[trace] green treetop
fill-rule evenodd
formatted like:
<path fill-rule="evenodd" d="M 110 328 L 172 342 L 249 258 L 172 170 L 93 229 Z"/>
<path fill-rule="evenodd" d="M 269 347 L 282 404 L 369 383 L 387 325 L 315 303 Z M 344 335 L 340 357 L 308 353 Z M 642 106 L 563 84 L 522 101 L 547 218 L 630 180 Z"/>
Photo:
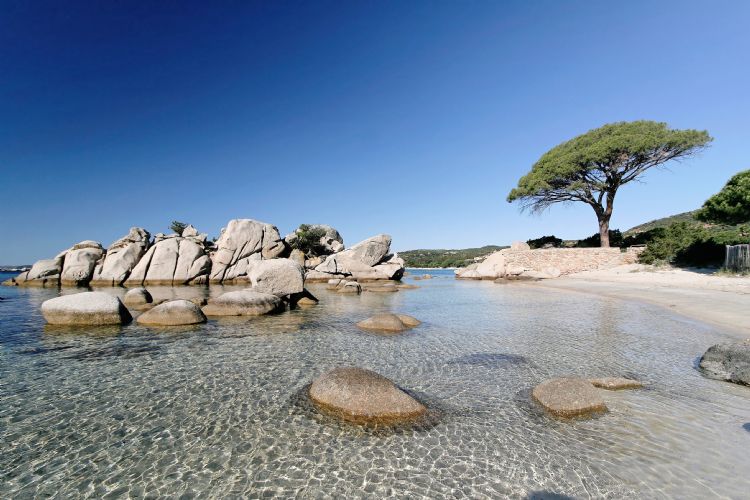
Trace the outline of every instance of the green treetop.
<path fill-rule="evenodd" d="M 555 203 L 582 202 L 591 206 L 596 213 L 602 246 L 609 247 L 609 224 L 617 191 L 622 185 L 638 179 L 649 169 L 673 160 L 678 160 L 691 156 L 705 148 L 712 139 L 706 131 L 670 129 L 667 124 L 650 121 L 635 121 L 608 124 L 576 137 L 549 150 L 533 165 L 531 171 L 519 180 L 518 185 L 507 196 L 507 202 L 519 201 L 524 209 L 540 213 Z"/>
<path fill-rule="evenodd" d="M 696 214 L 696 218 L 702 221 L 734 225 L 750 221 L 750 170 L 746 170 L 738 173 L 731 178 L 720 192 L 711 197 L 705 202 L 703 206 Z"/>

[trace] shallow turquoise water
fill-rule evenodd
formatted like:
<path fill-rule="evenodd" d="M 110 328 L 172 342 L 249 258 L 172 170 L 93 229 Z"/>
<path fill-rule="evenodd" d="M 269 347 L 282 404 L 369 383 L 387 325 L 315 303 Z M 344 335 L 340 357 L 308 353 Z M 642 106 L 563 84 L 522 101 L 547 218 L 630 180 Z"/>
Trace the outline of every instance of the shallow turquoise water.
<path fill-rule="evenodd" d="M 0 496 L 11 498 L 56 495 L 61 497 L 190 496 L 410 497 L 539 498 L 552 494 L 586 498 L 746 497 L 750 439 L 750 389 L 703 378 L 694 368 L 696 358 L 711 344 L 732 338 L 715 329 L 672 315 L 658 307 L 540 289 L 524 284 L 454 281 L 451 272 L 431 272 L 436 278 L 414 282 L 422 288 L 390 294 L 336 295 L 315 284 L 309 287 L 322 300 L 318 306 L 261 318 L 212 321 L 203 326 L 165 330 L 136 326 L 74 329 L 46 327 L 38 310 L 41 302 L 59 293 L 54 289 L 0 288 L 0 397 Z M 430 424 L 406 429 L 364 429 L 320 417 L 304 398 L 304 389 L 316 375 L 341 364 L 371 368 L 387 376 L 429 405 L 436 412 Z M 570 374 L 586 376 L 626 375 L 648 383 L 646 390 L 604 393 L 610 412 L 600 418 L 570 422 L 548 418 L 529 398 L 529 389 L 546 378 Z M 404 335 L 386 337 L 360 332 L 353 324 L 377 311 L 404 312 L 425 322 Z M 221 293 L 221 287 L 152 288 L 155 297 L 190 296 Z M 124 289 L 104 289 L 120 295 Z"/>

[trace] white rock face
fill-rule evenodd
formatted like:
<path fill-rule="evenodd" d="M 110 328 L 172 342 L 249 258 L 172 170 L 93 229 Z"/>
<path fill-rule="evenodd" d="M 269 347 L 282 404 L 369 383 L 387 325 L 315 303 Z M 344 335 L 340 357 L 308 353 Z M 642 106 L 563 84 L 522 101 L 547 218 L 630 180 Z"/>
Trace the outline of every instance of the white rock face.
<path fill-rule="evenodd" d="M 191 239 L 176 236 L 162 239 L 154 244 L 140 260 L 133 270 L 125 283 L 130 286 L 149 284 L 174 285 L 195 283 L 200 278 L 209 274 L 210 262 L 203 245 Z"/>
<path fill-rule="evenodd" d="M 373 267 L 377 272 L 384 275 L 389 280 L 399 279 L 402 277 L 405 267 L 405 261 L 396 254 L 393 254 L 390 258 L 386 258 L 382 263 L 378 264 Z"/>
<path fill-rule="evenodd" d="M 304 291 L 304 269 L 297 263 L 289 259 L 271 259 L 254 262 L 250 268 L 248 275 L 252 284 L 252 289 L 259 292 L 268 293 L 278 296 L 286 296 Z"/>
<path fill-rule="evenodd" d="M 382 234 L 363 241 L 344 251 L 328 256 L 323 263 L 317 266 L 314 271 L 331 275 L 353 276 L 358 279 L 390 279 L 395 276 L 403 273 L 403 260 L 389 256 L 391 236 Z M 380 269 L 375 267 L 380 264 L 384 264 Z M 317 280 L 318 274 L 314 274 Z"/>
<path fill-rule="evenodd" d="M 54 277 L 59 277 L 62 270 L 63 259 L 61 258 L 47 259 L 40 260 L 33 264 L 32 267 L 26 276 L 24 280 L 31 280 Z"/>
<path fill-rule="evenodd" d="M 126 308 L 118 298 L 103 292 L 86 292 L 61 296 L 43 302 L 41 310 L 46 321 L 51 324 L 66 325 L 96 325 L 123 324 L 131 321 L 132 317 Z"/>
<path fill-rule="evenodd" d="M 91 283 L 97 285 L 119 286 L 126 280 L 148 248 L 150 237 L 149 232 L 142 228 L 132 227 L 128 234 L 110 245 L 103 260 L 96 268 Z"/>
<path fill-rule="evenodd" d="M 250 219 L 234 219 L 229 222 L 216 243 L 217 250 L 212 256 L 212 269 L 210 275 L 210 282 L 222 282 L 247 277 L 249 262 L 256 260 L 276 258 L 284 252 L 286 246 L 275 226 Z"/>
<path fill-rule="evenodd" d="M 79 243 L 75 245 L 69 250 L 65 254 L 61 276 L 61 283 L 65 285 L 86 285 L 92 280 L 97 263 L 101 260 L 104 254 L 104 250 L 100 243 L 88 240 Z"/>
<path fill-rule="evenodd" d="M 515 241 L 511 243 L 510 251 L 525 251 L 530 250 L 530 246 L 526 242 L 520 241 Z"/>
<path fill-rule="evenodd" d="M 495 252 L 487 257 L 486 259 L 477 266 L 476 271 L 482 279 L 494 279 L 505 276 L 506 270 L 506 260 L 504 255 L 500 252 Z"/>

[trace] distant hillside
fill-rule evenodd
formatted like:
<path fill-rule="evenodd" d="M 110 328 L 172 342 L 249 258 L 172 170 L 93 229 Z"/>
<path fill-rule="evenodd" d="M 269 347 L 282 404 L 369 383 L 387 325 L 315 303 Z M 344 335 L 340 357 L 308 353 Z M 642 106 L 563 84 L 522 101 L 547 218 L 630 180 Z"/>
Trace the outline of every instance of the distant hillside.
<path fill-rule="evenodd" d="M 631 236 L 657 228 L 666 227 L 679 222 L 696 222 L 694 215 L 696 211 L 690 211 L 659 219 L 654 220 L 634 227 L 629 229 L 623 233 L 623 237 Z"/>
<path fill-rule="evenodd" d="M 488 245 L 480 248 L 458 249 L 421 249 L 398 252 L 399 256 L 405 260 L 407 267 L 428 268 L 455 267 L 462 267 L 472 263 L 498 250 L 509 247 L 505 246 Z"/>

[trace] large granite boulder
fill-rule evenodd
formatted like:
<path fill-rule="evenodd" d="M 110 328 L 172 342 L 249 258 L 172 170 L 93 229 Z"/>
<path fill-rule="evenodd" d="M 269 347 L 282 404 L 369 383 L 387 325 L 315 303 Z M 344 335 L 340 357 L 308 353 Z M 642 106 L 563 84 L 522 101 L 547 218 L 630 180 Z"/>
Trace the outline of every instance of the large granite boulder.
<path fill-rule="evenodd" d="M 207 318 L 198 306 L 191 301 L 181 299 L 177 299 L 162 303 L 142 314 L 136 319 L 139 324 L 159 326 L 173 326 L 198 324 L 206 322 Z"/>
<path fill-rule="evenodd" d="M 268 293 L 279 296 L 286 296 L 302 292 L 304 289 L 304 271 L 303 267 L 289 259 L 282 258 L 257 261 L 252 263 L 248 275 L 252 284 L 252 289 L 261 292 Z"/>
<path fill-rule="evenodd" d="M 273 225 L 249 219 L 234 219 L 229 222 L 216 243 L 216 250 L 211 257 L 212 265 L 210 276 L 210 282 L 224 282 L 247 277 L 249 265 L 252 261 L 264 259 L 271 259 L 281 256 L 286 250 L 286 245 L 280 236 L 277 228 Z"/>
<path fill-rule="evenodd" d="M 257 316 L 267 314 L 275 311 L 281 308 L 282 302 L 280 298 L 274 295 L 251 290 L 242 290 L 238 291 L 227 292 L 215 299 L 210 300 L 202 309 L 206 316 Z"/>
<path fill-rule="evenodd" d="M 59 325 L 99 325 L 122 324 L 129 323 L 133 319 L 128 310 L 117 297 L 101 292 L 85 292 L 61 296 L 43 302 L 41 308 L 42 315 L 48 323 Z"/>
<path fill-rule="evenodd" d="M 565 377 L 547 380 L 536 386 L 532 392 L 532 397 L 538 402 L 549 412 L 556 416 L 565 417 L 584 416 L 607 411 L 607 408 L 598 391 L 588 380 L 580 378 Z"/>
<path fill-rule="evenodd" d="M 385 313 L 381 313 L 357 323 L 359 328 L 364 330 L 391 333 L 398 333 L 410 329 L 422 323 L 415 318 L 407 315 Z"/>
<path fill-rule="evenodd" d="M 92 280 L 97 263 L 101 260 L 105 253 L 101 244 L 92 240 L 87 240 L 76 244 L 65 253 L 60 280 L 62 285 L 85 286 Z"/>
<path fill-rule="evenodd" d="M 52 259 L 46 259 L 40 260 L 34 263 L 30 270 L 22 272 L 18 275 L 3 282 L 2 284 L 8 286 L 16 286 L 20 285 L 29 286 L 47 286 L 54 287 L 59 286 L 65 251 Z"/>
<path fill-rule="evenodd" d="M 381 234 L 363 241 L 344 251 L 329 256 L 313 270 L 318 274 L 308 273 L 308 276 L 318 279 L 318 275 L 322 273 L 332 276 L 348 276 L 363 280 L 374 280 L 397 279 L 403 274 L 404 262 L 398 256 L 389 254 L 391 236 Z"/>
<path fill-rule="evenodd" d="M 334 228 L 328 225 L 320 224 L 304 224 L 291 233 L 285 236 L 284 240 L 289 246 L 294 247 L 299 235 L 302 231 L 320 230 L 325 234 L 319 238 L 320 248 L 322 255 L 329 255 L 344 250 L 344 246 L 343 239 L 338 231 Z"/>
<path fill-rule="evenodd" d="M 194 237 L 183 237 L 175 235 L 157 235 L 154 243 L 134 268 L 125 282 L 127 286 L 145 285 L 178 285 L 204 283 L 211 269 L 211 261 L 206 252 L 205 245 Z"/>
<path fill-rule="evenodd" d="M 485 258 L 485 260 L 478 264 L 476 268 L 476 273 L 479 275 L 480 279 L 491 279 L 493 280 L 506 275 L 506 260 L 504 254 L 499 251 L 493 253 Z"/>
<path fill-rule="evenodd" d="M 151 234 L 143 228 L 132 227 L 127 235 L 111 244 L 102 262 L 96 267 L 91 284 L 98 285 L 119 286 L 125 281 L 148 249 Z"/>
<path fill-rule="evenodd" d="M 399 423 L 419 418 L 427 412 L 426 407 L 397 387 L 393 382 L 379 374 L 369 370 L 351 367 L 341 367 L 329 371 L 317 378 L 311 385 L 309 391 L 310 398 L 316 406 L 325 412 L 348 421 L 363 424 L 388 424 Z"/>
<path fill-rule="evenodd" d="M 750 339 L 736 343 L 724 343 L 715 345 L 709 348 L 701 358 L 699 365 L 702 372 L 706 377 L 745 385 L 750 385 Z"/>

